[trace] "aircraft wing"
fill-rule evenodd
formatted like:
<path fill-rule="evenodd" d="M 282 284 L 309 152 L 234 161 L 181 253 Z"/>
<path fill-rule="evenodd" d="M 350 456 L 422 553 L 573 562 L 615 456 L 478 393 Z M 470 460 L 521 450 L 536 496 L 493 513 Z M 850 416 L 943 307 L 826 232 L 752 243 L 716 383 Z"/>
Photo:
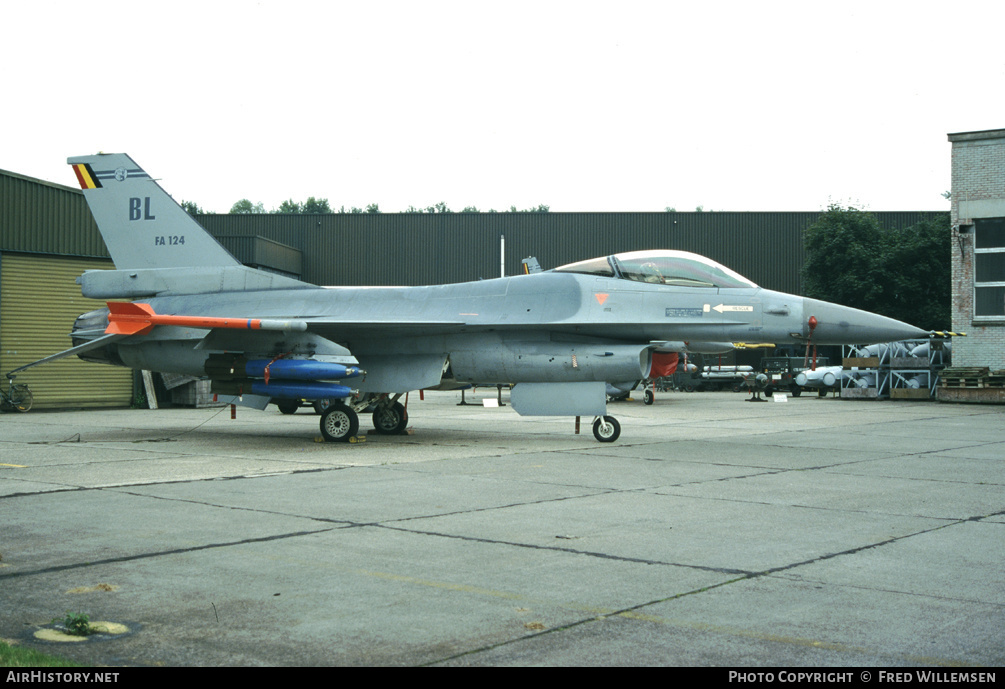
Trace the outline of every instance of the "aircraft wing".
<path fill-rule="evenodd" d="M 457 320 L 390 320 L 316 319 L 302 319 L 306 330 L 338 342 L 379 339 L 391 337 L 402 338 L 461 334 L 498 333 L 502 335 L 524 333 L 547 333 L 554 338 L 572 340 L 593 340 L 615 344 L 634 344 L 643 345 L 655 350 L 667 352 L 717 354 L 731 351 L 736 347 L 729 342 L 666 341 L 642 337 L 619 324 L 613 323 L 608 324 L 591 322 L 565 322 L 544 324 L 528 323 L 473 322 Z"/>

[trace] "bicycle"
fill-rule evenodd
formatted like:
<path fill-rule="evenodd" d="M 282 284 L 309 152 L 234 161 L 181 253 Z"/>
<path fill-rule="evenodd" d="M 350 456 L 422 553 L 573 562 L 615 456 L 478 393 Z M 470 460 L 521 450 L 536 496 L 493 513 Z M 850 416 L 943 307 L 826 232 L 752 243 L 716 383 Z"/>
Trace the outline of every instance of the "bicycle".
<path fill-rule="evenodd" d="M 31 409 L 33 401 L 33 396 L 29 388 L 26 384 L 14 384 L 14 376 L 7 374 L 8 386 L 7 390 L 0 389 L 0 408 L 5 409 L 12 409 L 22 412 L 26 412 Z"/>

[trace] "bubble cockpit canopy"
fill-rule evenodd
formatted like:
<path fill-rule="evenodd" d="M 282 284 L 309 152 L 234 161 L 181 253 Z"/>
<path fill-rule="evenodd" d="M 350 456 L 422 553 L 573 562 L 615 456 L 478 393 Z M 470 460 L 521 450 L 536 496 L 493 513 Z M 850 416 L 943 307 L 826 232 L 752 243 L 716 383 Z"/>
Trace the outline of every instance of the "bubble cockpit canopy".
<path fill-rule="evenodd" d="M 624 279 L 654 284 L 691 287 L 724 288 L 757 288 L 756 284 L 732 270 L 706 257 L 689 252 L 673 250 L 654 250 L 621 253 L 606 257 L 591 259 L 557 267 L 553 271 L 576 273 Z"/>

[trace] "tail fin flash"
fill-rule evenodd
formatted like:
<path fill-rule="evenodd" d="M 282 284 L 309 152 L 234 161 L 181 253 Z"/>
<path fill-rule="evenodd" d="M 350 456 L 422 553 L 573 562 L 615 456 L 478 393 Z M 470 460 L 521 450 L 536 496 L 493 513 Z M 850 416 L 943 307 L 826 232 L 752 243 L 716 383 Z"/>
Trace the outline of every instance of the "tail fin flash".
<path fill-rule="evenodd" d="M 239 262 L 225 249 L 126 154 L 100 154 L 71 158 L 67 161 L 72 167 L 114 263 L 119 270 L 167 268 L 240 266 Z"/>

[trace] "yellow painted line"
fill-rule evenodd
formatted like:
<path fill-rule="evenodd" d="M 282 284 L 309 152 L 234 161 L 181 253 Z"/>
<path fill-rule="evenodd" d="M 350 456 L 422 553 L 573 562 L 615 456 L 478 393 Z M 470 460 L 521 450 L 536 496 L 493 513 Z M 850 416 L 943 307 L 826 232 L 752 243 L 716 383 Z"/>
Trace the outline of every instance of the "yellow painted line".
<path fill-rule="evenodd" d="M 0 466 L 16 468 L 27 468 L 27 465 L 20 465 L 12 464 L 0 463 Z"/>

